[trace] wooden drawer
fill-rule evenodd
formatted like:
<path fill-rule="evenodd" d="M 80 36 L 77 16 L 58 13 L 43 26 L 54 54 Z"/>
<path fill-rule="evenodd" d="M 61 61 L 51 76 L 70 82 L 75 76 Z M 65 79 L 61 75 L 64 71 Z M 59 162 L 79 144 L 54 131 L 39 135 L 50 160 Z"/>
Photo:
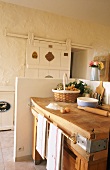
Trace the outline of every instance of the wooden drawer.
<path fill-rule="evenodd" d="M 76 170 L 75 166 L 76 160 L 76 156 L 69 148 L 65 147 L 64 146 L 64 150 L 63 161 L 63 170 Z"/>

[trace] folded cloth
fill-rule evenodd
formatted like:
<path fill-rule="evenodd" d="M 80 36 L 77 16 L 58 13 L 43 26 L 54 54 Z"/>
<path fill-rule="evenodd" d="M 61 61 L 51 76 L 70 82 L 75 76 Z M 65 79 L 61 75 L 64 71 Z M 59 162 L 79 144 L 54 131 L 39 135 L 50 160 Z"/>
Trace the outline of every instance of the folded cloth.
<path fill-rule="evenodd" d="M 51 123 L 50 124 L 50 129 L 48 142 L 48 146 L 47 161 L 47 170 L 61 170 L 61 166 L 62 168 L 61 164 L 62 158 L 61 159 L 62 155 L 62 136 L 63 138 L 62 131 L 60 129 Z"/>
<path fill-rule="evenodd" d="M 45 159 L 46 149 L 46 129 L 47 125 L 46 127 L 47 119 L 42 116 L 43 115 L 38 114 L 38 118 L 37 131 L 37 135 L 36 148 L 39 153 L 43 159 Z"/>

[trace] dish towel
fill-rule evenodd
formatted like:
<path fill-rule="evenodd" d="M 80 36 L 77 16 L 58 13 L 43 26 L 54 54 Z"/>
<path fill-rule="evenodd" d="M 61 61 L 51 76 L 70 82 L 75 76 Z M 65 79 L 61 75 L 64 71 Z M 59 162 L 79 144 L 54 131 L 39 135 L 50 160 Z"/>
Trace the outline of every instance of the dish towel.
<path fill-rule="evenodd" d="M 37 135 L 36 148 L 39 153 L 43 159 L 45 159 L 46 149 L 46 129 L 47 125 L 46 127 L 47 121 L 47 119 L 42 116 L 43 115 L 38 114 L 38 118 L 37 131 Z"/>
<path fill-rule="evenodd" d="M 51 123 L 50 124 L 50 129 L 48 142 L 48 146 L 47 161 L 47 170 L 61 170 L 62 166 L 62 155 L 63 157 L 62 150 L 62 145 L 63 147 L 62 143 L 63 135 L 61 130 L 57 127 Z"/>

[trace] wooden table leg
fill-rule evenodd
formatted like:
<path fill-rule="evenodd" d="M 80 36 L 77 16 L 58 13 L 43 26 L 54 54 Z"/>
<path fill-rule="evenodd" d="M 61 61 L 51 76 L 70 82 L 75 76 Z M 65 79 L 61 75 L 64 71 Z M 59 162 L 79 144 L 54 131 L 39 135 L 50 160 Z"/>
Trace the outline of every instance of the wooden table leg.
<path fill-rule="evenodd" d="M 36 149 L 36 144 L 37 130 L 37 121 L 36 117 L 34 117 L 33 128 L 33 139 L 31 140 L 33 140 L 32 144 L 33 142 L 32 151 L 32 156 L 33 160 L 36 165 L 41 163 L 42 159 L 42 158 Z"/>

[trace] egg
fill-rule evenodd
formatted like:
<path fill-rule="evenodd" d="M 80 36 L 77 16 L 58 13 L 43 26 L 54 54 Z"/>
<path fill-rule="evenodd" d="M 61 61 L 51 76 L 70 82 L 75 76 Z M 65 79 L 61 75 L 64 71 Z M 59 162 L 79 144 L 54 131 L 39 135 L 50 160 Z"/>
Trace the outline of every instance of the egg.
<path fill-rule="evenodd" d="M 70 108 L 66 107 L 65 108 L 65 112 L 68 112 L 66 113 L 70 112 Z"/>
<path fill-rule="evenodd" d="M 63 108 L 61 108 L 60 111 L 63 115 L 65 113 L 65 109 Z"/>

